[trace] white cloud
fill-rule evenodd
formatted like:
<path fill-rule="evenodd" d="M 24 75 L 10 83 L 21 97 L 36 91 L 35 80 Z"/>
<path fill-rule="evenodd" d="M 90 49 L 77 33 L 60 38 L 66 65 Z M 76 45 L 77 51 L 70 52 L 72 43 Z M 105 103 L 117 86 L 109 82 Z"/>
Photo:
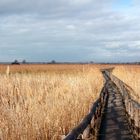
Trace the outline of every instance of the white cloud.
<path fill-rule="evenodd" d="M 0 3 L 0 57 L 0 61 L 2 61 L 17 57 L 17 59 L 23 57 L 21 58 L 30 59 L 32 61 L 44 61 L 48 60 L 55 59 L 63 61 L 85 61 L 89 60 L 104 61 L 130 61 L 130 55 L 132 60 L 139 61 L 140 57 L 137 52 L 140 52 L 140 31 L 139 16 L 140 10 L 134 4 L 127 14 L 124 9 L 123 12 L 118 10 L 114 10 L 112 5 L 115 0 L 47 0 L 39 0 L 41 1 L 26 0 L 22 1 L 18 0 L 2 0 Z M 138 13 L 134 15 L 134 7 Z M 117 58 L 113 57 L 117 55 Z"/>
<path fill-rule="evenodd" d="M 82 5 L 91 3 L 91 2 L 95 0 L 69 0 L 70 3 L 74 4 L 75 5 Z M 68 0 L 65 0 L 67 1 L 68 1 Z"/>
<path fill-rule="evenodd" d="M 66 25 L 66 28 L 72 30 L 76 29 L 75 25 L 71 25 L 73 24 L 69 25 Z"/>

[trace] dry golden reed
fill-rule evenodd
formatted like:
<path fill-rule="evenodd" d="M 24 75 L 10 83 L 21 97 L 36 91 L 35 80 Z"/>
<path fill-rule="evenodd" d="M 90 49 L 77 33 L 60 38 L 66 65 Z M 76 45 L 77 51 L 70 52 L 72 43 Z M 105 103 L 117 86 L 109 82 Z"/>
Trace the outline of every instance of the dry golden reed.
<path fill-rule="evenodd" d="M 114 76 L 115 75 L 124 82 L 131 87 L 134 91 L 133 95 L 132 95 L 134 98 L 135 99 L 139 101 L 140 101 L 140 66 L 138 65 L 122 65 L 124 66 L 119 66 L 115 67 L 114 71 L 113 72 Z"/>
<path fill-rule="evenodd" d="M 4 67 L 6 72 L 6 66 L 0 68 L 3 71 L 0 75 L 0 139 L 3 140 L 57 140 L 61 139 L 61 136 L 67 134 L 73 127 L 77 125 L 88 112 L 92 104 L 97 98 L 100 92 L 103 85 L 103 80 L 102 75 L 99 70 L 96 66 L 80 65 L 68 65 L 55 65 L 50 67 L 46 66 L 48 68 L 43 68 L 43 65 L 40 66 L 28 66 L 23 72 L 18 70 L 22 68 L 20 66 L 16 66 L 16 69 L 11 68 L 11 65 L 7 76 L 4 72 Z"/>

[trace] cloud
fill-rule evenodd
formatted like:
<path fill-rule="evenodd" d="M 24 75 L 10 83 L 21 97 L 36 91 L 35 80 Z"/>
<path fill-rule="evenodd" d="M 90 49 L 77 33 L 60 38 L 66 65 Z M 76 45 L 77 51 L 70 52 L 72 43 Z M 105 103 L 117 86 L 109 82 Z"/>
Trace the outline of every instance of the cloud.
<path fill-rule="evenodd" d="M 107 62 L 118 61 L 139 61 L 140 57 L 137 53 L 140 52 L 140 32 L 139 15 L 140 11 L 137 5 L 138 0 L 130 6 L 123 10 L 119 8 L 117 9 L 113 6 L 118 2 L 115 0 L 48 0 L 26 0 L 22 1 L 16 0 L 2 0 L 0 3 L 0 57 L 0 61 L 8 61 L 12 59 L 26 59 L 30 61 L 49 61 L 53 59 L 57 61 L 91 61 L 91 60 L 99 62 L 103 61 Z M 134 11 L 138 11 L 136 15 Z M 119 7 L 120 5 L 116 6 Z"/>

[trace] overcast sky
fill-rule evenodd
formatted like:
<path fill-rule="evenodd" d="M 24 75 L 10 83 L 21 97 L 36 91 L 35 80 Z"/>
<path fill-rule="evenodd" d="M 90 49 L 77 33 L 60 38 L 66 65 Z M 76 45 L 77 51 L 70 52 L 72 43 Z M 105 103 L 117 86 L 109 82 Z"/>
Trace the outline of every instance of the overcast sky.
<path fill-rule="evenodd" d="M 123 62 L 140 61 L 140 0 L 0 0 L 0 61 L 12 61 L 16 59 L 20 60 L 25 59 L 28 61 L 49 61 L 53 60 L 60 61 L 84 61 L 107 62 Z"/>

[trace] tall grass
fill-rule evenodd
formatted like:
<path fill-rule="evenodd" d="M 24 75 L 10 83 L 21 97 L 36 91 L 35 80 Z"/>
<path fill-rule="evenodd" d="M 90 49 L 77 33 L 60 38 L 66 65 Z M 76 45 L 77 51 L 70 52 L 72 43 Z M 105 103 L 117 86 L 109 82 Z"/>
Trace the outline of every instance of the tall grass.
<path fill-rule="evenodd" d="M 78 66 L 74 66 L 70 69 L 63 66 L 61 69 L 57 67 L 54 68 L 53 72 L 49 71 L 41 72 L 37 72 L 35 68 L 31 70 L 36 72 L 34 73 L 29 72 L 27 73 L 16 73 L 16 70 L 12 73 L 8 75 L 4 74 L 5 73 L 0 74 L 0 140 L 5 140 L 57 140 L 61 139 L 61 135 L 67 134 L 73 127 L 77 125 L 88 112 L 91 105 L 99 95 L 100 92 L 103 85 L 102 75 L 96 67 L 92 67 L 82 66 L 82 68 Z"/>
<path fill-rule="evenodd" d="M 136 65 L 132 65 L 131 67 L 131 65 L 127 66 L 129 65 L 126 65 L 122 66 L 118 66 L 114 69 L 113 74 L 115 75 L 124 82 L 128 85 L 132 87 L 131 88 L 135 91 L 134 92 L 132 96 L 134 97 L 134 99 L 140 102 L 140 66 Z"/>

